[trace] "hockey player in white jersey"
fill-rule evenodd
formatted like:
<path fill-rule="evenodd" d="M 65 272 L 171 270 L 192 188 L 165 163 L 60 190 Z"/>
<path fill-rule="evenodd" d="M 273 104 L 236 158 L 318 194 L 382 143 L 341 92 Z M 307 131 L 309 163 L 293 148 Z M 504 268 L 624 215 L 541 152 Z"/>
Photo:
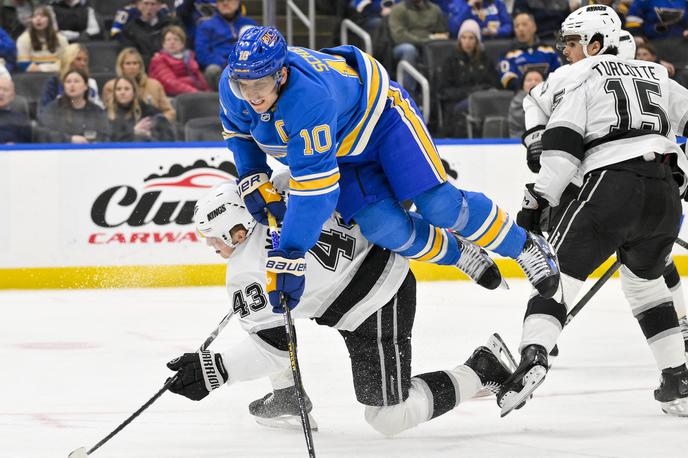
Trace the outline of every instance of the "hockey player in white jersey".
<path fill-rule="evenodd" d="M 324 224 L 319 241 L 306 255 L 311 280 L 307 283 L 299 307 L 292 312 L 294 318 L 312 318 L 319 324 L 333 327 L 341 333 L 350 355 L 356 398 L 365 406 L 365 420 L 377 431 L 390 436 L 445 413 L 486 387 L 496 391 L 516 366 L 498 336 L 491 337 L 487 346 L 478 347 L 465 363 L 454 368 L 411 376 L 411 336 L 416 304 L 415 280 L 406 259 L 393 252 L 371 244 L 362 236 L 358 226 L 344 224 L 340 218 L 332 217 Z M 271 312 L 265 291 L 265 261 L 271 245 L 268 228 L 256 222 L 246 209 L 235 184 L 227 183 L 214 189 L 196 204 L 196 227 L 221 256 L 228 258 L 227 287 L 233 310 L 248 335 L 245 340 L 221 353 L 209 352 L 187 353 L 167 364 L 169 368 L 178 372 L 178 380 L 169 390 L 197 401 L 221 385 L 270 376 L 274 391 L 249 405 L 249 411 L 263 424 L 299 415 L 298 405 L 289 368 L 287 341 L 282 317 Z M 313 405 L 307 400 L 308 411 Z"/>
<path fill-rule="evenodd" d="M 685 135 L 688 118 L 688 91 L 670 79 L 662 66 L 642 61 L 625 61 L 618 57 L 620 20 L 611 8 L 601 5 L 590 5 L 573 12 L 562 24 L 561 38 L 565 45 L 564 54 L 571 64 L 566 79 L 553 94 L 551 113 L 542 136 L 543 151 L 540 160 L 541 168 L 534 183 L 527 185 L 518 222 L 527 229 L 538 229 L 544 209 L 558 205 L 564 190 L 578 172 L 585 179 L 580 192 L 560 217 L 549 239 L 557 251 L 562 274 L 560 290 L 550 300 L 534 294 L 529 300 L 520 343 L 521 361 L 518 368 L 501 389 L 498 398 L 504 416 L 521 404 L 543 381 L 548 367 L 547 356 L 556 343 L 566 320 L 567 309 L 592 271 L 616 251 L 623 265 L 620 270 L 623 291 L 646 338 L 661 374 L 660 386 L 654 394 L 663 411 L 672 415 L 688 416 L 688 371 L 683 341 L 669 290 L 660 276 L 677 235 L 681 211 L 680 192 L 671 172 L 686 174 L 688 160 L 675 142 L 675 132 Z"/>
<path fill-rule="evenodd" d="M 576 78 L 576 68 L 571 65 L 565 65 L 550 74 L 547 80 L 533 88 L 523 101 L 526 130 L 522 137 L 523 143 L 526 148 L 526 157 L 527 165 L 533 173 L 538 173 L 540 169 L 540 158 L 542 151 L 542 145 L 541 136 L 551 115 L 554 102 L 559 99 L 566 85 Z M 680 277 L 672 257 L 668 255 L 662 276 L 672 295 L 672 300 L 676 311 L 684 341 L 685 350 L 688 354 L 688 318 L 686 314 L 685 297 Z M 558 206 L 549 209 L 549 213 L 541 221 L 542 230 L 549 233 L 558 219 L 571 202 L 578 196 L 583 180 L 581 174 L 576 174 L 564 190 Z M 636 49 L 635 42 L 632 35 L 627 31 L 621 29 L 619 38 L 618 55 L 622 60 L 634 60 Z"/>

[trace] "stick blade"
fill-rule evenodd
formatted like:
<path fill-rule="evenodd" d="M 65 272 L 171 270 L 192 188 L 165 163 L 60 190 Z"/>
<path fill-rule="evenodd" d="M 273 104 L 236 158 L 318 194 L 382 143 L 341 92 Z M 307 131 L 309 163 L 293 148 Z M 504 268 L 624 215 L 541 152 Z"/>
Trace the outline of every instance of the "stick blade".
<path fill-rule="evenodd" d="M 68 456 L 68 458 L 86 458 L 89 456 L 85 447 L 80 447 L 80 448 L 73 450 Z"/>

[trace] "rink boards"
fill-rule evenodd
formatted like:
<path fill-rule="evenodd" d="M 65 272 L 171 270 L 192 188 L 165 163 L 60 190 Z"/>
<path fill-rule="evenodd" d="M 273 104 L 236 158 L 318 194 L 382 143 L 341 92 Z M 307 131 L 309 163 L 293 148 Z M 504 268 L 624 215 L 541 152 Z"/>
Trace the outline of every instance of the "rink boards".
<path fill-rule="evenodd" d="M 225 267 L 193 229 L 193 208 L 196 200 L 215 184 L 235 177 L 236 173 L 231 154 L 221 143 L 119 144 L 71 146 L 66 150 L 63 145 L 27 145 L 7 147 L 0 153 L 0 201 L 3 217 L 0 226 L 0 289 L 51 288 L 140 287 L 218 285 L 224 283 Z M 514 215 L 520 207 L 523 184 L 532 181 L 533 176 L 525 165 L 525 150 L 518 142 L 509 140 L 498 142 L 493 141 L 438 141 L 440 154 L 458 175 L 458 183 L 462 188 L 483 192 Z M 419 280 L 447 280 L 465 278 L 455 269 L 414 262 L 413 268 Z M 523 277 L 519 267 L 510 259 L 497 259 L 505 277 Z M 688 258 L 685 250 L 675 247 L 676 262 L 681 274 L 688 274 Z"/>

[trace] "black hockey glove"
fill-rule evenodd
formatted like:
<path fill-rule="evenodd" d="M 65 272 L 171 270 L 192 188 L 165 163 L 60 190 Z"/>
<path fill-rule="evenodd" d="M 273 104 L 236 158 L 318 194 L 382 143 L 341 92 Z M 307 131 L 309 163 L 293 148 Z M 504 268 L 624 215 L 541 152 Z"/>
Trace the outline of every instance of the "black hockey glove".
<path fill-rule="evenodd" d="M 522 136 L 522 142 L 526 149 L 527 150 L 526 157 L 528 168 L 534 173 L 538 173 L 541 167 L 540 162 L 540 158 L 543 150 L 542 139 L 542 135 L 545 129 L 545 126 L 540 125 L 526 131 Z"/>
<path fill-rule="evenodd" d="M 525 185 L 524 196 L 522 204 L 522 208 L 517 215 L 517 224 L 526 230 L 537 234 L 541 234 L 541 220 L 543 212 L 550 206 L 546 199 L 534 190 L 534 183 L 529 183 Z"/>
<path fill-rule="evenodd" d="M 228 374 L 224 366 L 221 355 L 206 350 L 195 353 L 186 353 L 179 357 L 167 363 L 167 367 L 172 370 L 177 372 L 177 378 L 174 383 L 170 386 L 169 390 L 174 393 L 179 394 L 193 400 L 198 401 L 207 396 L 209 392 L 222 386 L 228 379 Z"/>

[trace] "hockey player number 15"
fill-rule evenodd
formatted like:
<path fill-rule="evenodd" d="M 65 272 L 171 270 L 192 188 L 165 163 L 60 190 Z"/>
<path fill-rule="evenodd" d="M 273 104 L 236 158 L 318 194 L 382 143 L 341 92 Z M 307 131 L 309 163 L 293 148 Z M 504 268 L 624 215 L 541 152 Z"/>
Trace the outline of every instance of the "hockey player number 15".
<path fill-rule="evenodd" d="M 634 78 L 633 83 L 636 94 L 636 100 L 639 104 L 639 109 L 641 113 L 641 122 L 640 126 L 633 126 L 634 121 L 632 118 L 629 103 L 632 102 L 627 95 L 626 90 L 621 79 L 615 78 L 607 80 L 604 87 L 606 92 L 614 95 L 616 104 L 617 124 L 610 127 L 610 132 L 621 131 L 627 131 L 633 129 L 649 130 L 657 133 L 661 135 L 665 135 L 669 132 L 670 124 L 666 113 L 661 106 L 651 100 L 651 94 L 661 97 L 661 92 L 659 84 L 646 80 Z"/>

